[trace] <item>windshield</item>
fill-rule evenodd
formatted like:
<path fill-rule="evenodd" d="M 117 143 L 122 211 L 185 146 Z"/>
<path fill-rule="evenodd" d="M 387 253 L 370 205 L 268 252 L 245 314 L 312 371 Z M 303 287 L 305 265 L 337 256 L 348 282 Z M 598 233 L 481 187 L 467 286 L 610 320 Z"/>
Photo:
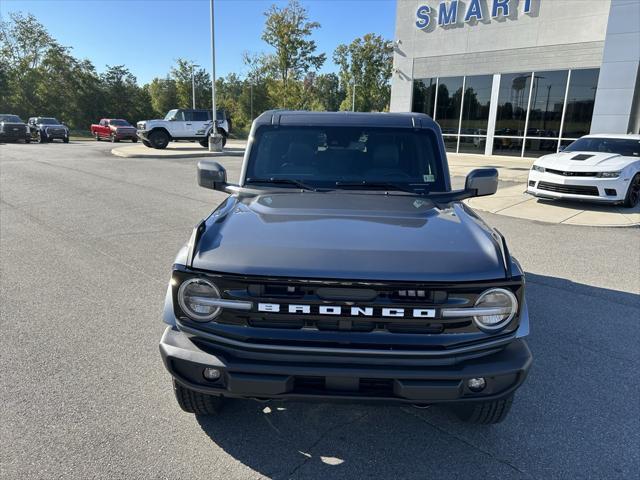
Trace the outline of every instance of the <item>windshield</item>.
<path fill-rule="evenodd" d="M 170 120 L 174 119 L 178 110 L 176 109 L 169 111 L 164 118 L 164 120 L 170 121 Z"/>
<path fill-rule="evenodd" d="M 591 137 L 579 139 L 572 143 L 563 150 L 566 152 L 602 152 L 618 154 L 624 156 L 632 156 L 636 157 L 640 156 L 640 140 L 633 139 L 613 138 L 598 138 Z"/>
<path fill-rule="evenodd" d="M 0 115 L 0 121 L 5 122 L 24 123 L 18 116 L 14 115 Z"/>
<path fill-rule="evenodd" d="M 38 124 L 51 125 L 59 125 L 60 123 L 57 119 L 53 118 L 46 118 L 42 117 L 44 118 L 39 118 L 37 122 Z"/>
<path fill-rule="evenodd" d="M 423 191 L 444 191 L 445 187 L 441 159 L 435 134 L 428 130 L 417 131 L 408 129 L 353 127 L 346 126 L 334 127 L 269 127 L 260 127 L 256 135 L 255 148 L 252 147 L 246 175 L 246 182 L 250 183 L 273 179 L 280 186 L 288 186 L 281 180 L 293 180 L 314 188 L 358 188 L 399 186 L 394 190 Z M 292 187 L 296 186 L 293 182 L 289 182 Z"/>
<path fill-rule="evenodd" d="M 130 126 L 130 125 L 127 121 L 119 119 L 114 119 L 116 120 L 110 120 L 110 124 L 114 126 Z"/>

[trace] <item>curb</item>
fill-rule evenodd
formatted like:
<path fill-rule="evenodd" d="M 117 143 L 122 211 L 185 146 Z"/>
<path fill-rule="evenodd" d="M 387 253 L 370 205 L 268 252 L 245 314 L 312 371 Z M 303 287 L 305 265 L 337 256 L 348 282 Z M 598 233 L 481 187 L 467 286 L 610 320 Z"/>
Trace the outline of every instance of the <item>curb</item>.
<path fill-rule="evenodd" d="M 182 158 L 186 159 L 191 158 L 214 157 L 235 156 L 244 156 L 243 152 L 241 153 L 232 151 L 214 152 L 209 152 L 205 150 L 201 152 L 195 153 L 155 154 L 153 153 L 129 153 L 121 151 L 122 147 L 118 148 L 115 148 L 110 151 L 112 155 L 123 158 L 132 158 L 165 159 L 178 159 Z"/>

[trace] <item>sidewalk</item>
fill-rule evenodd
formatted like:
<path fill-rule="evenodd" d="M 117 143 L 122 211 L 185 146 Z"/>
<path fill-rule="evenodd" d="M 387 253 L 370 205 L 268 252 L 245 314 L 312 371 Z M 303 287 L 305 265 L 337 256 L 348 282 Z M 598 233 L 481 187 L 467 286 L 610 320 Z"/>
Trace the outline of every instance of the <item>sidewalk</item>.
<path fill-rule="evenodd" d="M 476 168 L 493 167 L 499 169 L 499 177 L 502 182 L 510 182 L 501 186 L 496 194 L 488 197 L 473 198 L 466 201 L 472 208 L 502 215 L 549 223 L 588 226 L 629 226 L 640 225 L 640 206 L 633 209 L 627 209 L 620 206 L 613 206 L 575 202 L 542 200 L 525 194 L 528 172 L 535 159 L 529 158 L 452 154 L 448 154 L 450 172 L 452 176 L 466 176 L 468 172 Z"/>
<path fill-rule="evenodd" d="M 113 155 L 125 158 L 193 158 L 225 156 L 243 156 L 246 145 L 246 141 L 242 140 L 228 140 L 223 152 L 210 152 L 205 148 L 194 142 L 171 142 L 166 149 L 157 149 L 146 147 L 140 142 L 123 146 L 115 147 L 110 151 Z"/>

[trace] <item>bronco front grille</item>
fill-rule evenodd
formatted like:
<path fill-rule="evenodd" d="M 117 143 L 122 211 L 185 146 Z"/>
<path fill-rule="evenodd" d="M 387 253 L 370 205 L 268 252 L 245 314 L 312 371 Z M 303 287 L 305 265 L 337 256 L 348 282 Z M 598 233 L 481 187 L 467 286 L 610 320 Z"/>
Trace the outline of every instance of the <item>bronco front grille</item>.
<path fill-rule="evenodd" d="M 192 321 L 181 312 L 176 297 L 177 291 L 184 278 L 190 278 L 195 273 L 174 270 L 173 290 L 175 313 L 181 323 L 191 329 L 215 335 L 216 339 L 227 339 L 235 345 L 268 345 L 274 348 L 382 349 L 392 351 L 424 349 L 431 351 L 447 349 L 455 345 L 487 340 L 494 337 L 479 330 L 471 317 L 443 318 L 440 312 L 444 308 L 461 308 L 472 307 L 482 292 L 493 287 L 510 288 L 521 301 L 523 286 L 519 277 L 508 280 L 471 283 L 417 283 L 316 280 L 250 277 L 199 273 L 217 285 L 224 299 L 251 303 L 251 310 L 225 308 L 213 321 L 204 323 Z M 501 334 L 510 334 L 518 327 L 517 317 Z"/>

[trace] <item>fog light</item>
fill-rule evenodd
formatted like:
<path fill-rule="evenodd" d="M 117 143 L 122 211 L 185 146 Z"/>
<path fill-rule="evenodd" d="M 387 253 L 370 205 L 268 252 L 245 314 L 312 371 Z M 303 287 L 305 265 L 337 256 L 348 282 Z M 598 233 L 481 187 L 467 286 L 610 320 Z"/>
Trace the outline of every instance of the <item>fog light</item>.
<path fill-rule="evenodd" d="M 221 377 L 221 373 L 219 369 L 213 368 L 205 368 L 203 372 L 203 376 L 208 380 L 214 381 L 219 379 Z"/>
<path fill-rule="evenodd" d="M 483 390 L 486 386 L 486 382 L 484 378 L 482 377 L 478 377 L 480 378 L 472 378 L 467 381 L 467 385 L 470 390 L 474 392 L 479 392 Z"/>

